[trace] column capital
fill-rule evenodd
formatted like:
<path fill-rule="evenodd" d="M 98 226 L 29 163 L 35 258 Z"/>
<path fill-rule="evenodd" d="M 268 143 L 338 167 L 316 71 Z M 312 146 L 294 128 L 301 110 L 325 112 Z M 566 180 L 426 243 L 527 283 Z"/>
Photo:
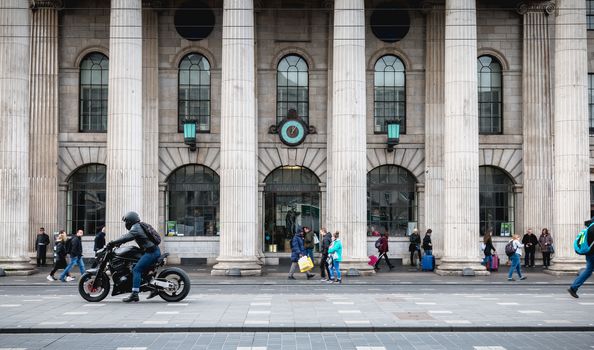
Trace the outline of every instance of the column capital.
<path fill-rule="evenodd" d="M 426 0 L 422 2 L 421 7 L 421 12 L 425 15 L 427 15 L 435 11 L 444 11 L 445 9 L 445 4 L 443 1 L 435 0 Z"/>
<path fill-rule="evenodd" d="M 142 0 L 142 6 L 145 8 L 157 9 L 161 9 L 163 6 L 163 2 L 159 0 Z"/>
<path fill-rule="evenodd" d="M 528 13 L 540 12 L 548 16 L 548 15 L 553 14 L 556 9 L 556 2 L 553 0 L 542 1 L 540 0 L 526 0 L 519 3 L 516 9 L 517 13 L 521 15 L 524 15 Z"/>
<path fill-rule="evenodd" d="M 57 9 L 61 9 L 65 6 L 64 5 L 62 0 L 30 0 L 30 8 L 33 10 L 41 9 L 42 8 Z"/>

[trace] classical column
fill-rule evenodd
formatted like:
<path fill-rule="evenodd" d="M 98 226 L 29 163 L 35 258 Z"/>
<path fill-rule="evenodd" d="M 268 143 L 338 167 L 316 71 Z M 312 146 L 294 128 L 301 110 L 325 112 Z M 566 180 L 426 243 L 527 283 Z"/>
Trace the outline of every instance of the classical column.
<path fill-rule="evenodd" d="M 445 88 L 444 169 L 444 252 L 437 273 L 444 275 L 457 275 L 467 272 L 478 274 L 489 274 L 481 264 L 477 245 L 479 230 L 479 207 L 478 112 L 477 77 L 476 4 L 475 0 L 446 0 L 445 27 Z"/>
<path fill-rule="evenodd" d="M 425 109 L 426 113 L 425 124 L 425 227 L 433 230 L 432 238 L 433 248 L 433 254 L 437 257 L 441 257 L 443 252 L 443 217 L 444 213 L 443 194 L 443 177 L 444 161 L 443 157 L 444 137 L 444 98 L 445 16 L 444 6 L 428 2 L 425 6 L 427 12 L 426 17 L 426 36 L 425 91 Z"/>
<path fill-rule="evenodd" d="M 524 222 L 525 228 L 531 227 L 538 236 L 542 228 L 552 229 L 553 205 L 552 145 L 551 118 L 552 113 L 550 68 L 551 64 L 549 38 L 549 16 L 554 9 L 554 3 L 548 2 L 525 2 L 519 6 L 518 11 L 523 17 L 523 70 L 522 74 L 523 88 L 523 134 Z M 515 231 L 520 233 L 524 228 L 516 227 Z"/>
<path fill-rule="evenodd" d="M 554 54 L 555 67 L 554 88 L 554 211 L 552 236 L 555 242 L 555 252 L 550 272 L 556 274 L 575 273 L 584 262 L 583 257 L 577 256 L 573 250 L 573 241 L 577 233 L 584 227 L 583 222 L 590 217 L 589 208 L 590 199 L 589 192 L 589 141 L 588 130 L 587 35 L 585 23 L 586 15 L 584 0 L 559 0 L 555 25 L 556 36 Z"/>
<path fill-rule="evenodd" d="M 143 10 L 142 19 L 142 89 L 143 93 L 142 98 L 143 150 L 143 204 L 142 219 L 155 227 L 159 226 L 159 172 L 158 165 L 159 159 L 158 155 L 159 141 L 159 122 L 158 118 L 159 110 L 158 54 L 158 12 L 147 5 Z"/>
<path fill-rule="evenodd" d="M 29 127 L 30 35 L 30 13 L 28 0 L 0 0 L 0 243 L 0 267 L 10 274 L 29 274 L 34 272 L 33 267 L 29 262 L 28 254 L 29 244 L 29 147 L 28 138 Z"/>
<path fill-rule="evenodd" d="M 58 14 L 57 7 L 62 5 L 57 1 L 36 1 L 32 10 L 31 37 L 31 57 L 30 120 L 29 138 L 30 148 L 29 164 L 30 168 L 30 186 L 29 249 L 33 251 L 38 227 L 44 227 L 50 236 L 59 230 L 57 219 L 58 197 L 57 169 L 58 157 Z M 50 248 L 47 253 L 52 253 Z"/>
<path fill-rule="evenodd" d="M 224 0 L 223 17 L 222 50 L 221 136 L 220 195 L 220 253 L 211 275 L 261 275 L 261 266 L 256 251 L 258 212 L 257 135 L 257 124 L 255 98 L 255 53 L 253 0 Z"/>
<path fill-rule="evenodd" d="M 110 27 L 110 53 L 108 108 L 107 163 L 107 174 L 106 221 L 108 238 L 112 239 L 120 235 L 123 230 L 122 216 L 127 212 L 132 210 L 137 211 L 143 219 L 143 155 L 142 151 L 143 137 L 142 108 L 142 35 L 141 0 L 111 0 Z"/>
<path fill-rule="evenodd" d="M 366 118 L 365 9 L 363 0 L 335 0 L 334 11 L 332 106 L 332 128 L 329 132 L 331 141 L 330 145 L 331 161 L 329 172 L 331 180 L 328 184 L 329 197 L 331 201 L 328 209 L 332 230 L 340 232 L 343 245 L 343 262 L 341 268 L 346 270 L 353 268 L 363 273 L 373 273 L 371 266 L 367 265 L 367 246 L 366 242 L 367 222 L 366 214 L 367 200 Z"/>

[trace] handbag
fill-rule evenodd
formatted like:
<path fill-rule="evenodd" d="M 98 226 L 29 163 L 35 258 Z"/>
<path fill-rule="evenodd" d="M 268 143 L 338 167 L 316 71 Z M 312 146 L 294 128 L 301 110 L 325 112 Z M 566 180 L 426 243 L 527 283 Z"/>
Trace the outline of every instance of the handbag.
<path fill-rule="evenodd" d="M 330 255 L 326 258 L 326 262 L 328 266 L 333 266 L 334 259 L 333 259 L 331 255 Z"/>
<path fill-rule="evenodd" d="M 553 245 L 549 245 L 548 248 L 548 252 L 552 254 L 555 253 L 554 247 Z"/>
<path fill-rule="evenodd" d="M 314 244 L 316 244 L 316 245 L 320 243 L 320 241 L 317 234 L 314 234 Z"/>
<path fill-rule="evenodd" d="M 298 264 L 300 269 L 300 272 L 306 272 L 312 269 L 314 265 L 313 266 L 313 262 L 309 256 L 303 256 L 298 260 Z"/>

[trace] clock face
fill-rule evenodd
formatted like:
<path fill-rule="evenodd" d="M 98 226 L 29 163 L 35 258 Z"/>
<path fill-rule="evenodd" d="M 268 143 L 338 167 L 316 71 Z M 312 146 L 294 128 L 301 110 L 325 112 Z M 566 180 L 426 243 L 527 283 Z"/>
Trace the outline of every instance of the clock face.
<path fill-rule="evenodd" d="M 306 132 L 306 128 L 303 122 L 296 120 L 286 120 L 281 124 L 279 132 L 280 138 L 283 143 L 289 146 L 296 146 L 300 144 L 305 140 Z"/>

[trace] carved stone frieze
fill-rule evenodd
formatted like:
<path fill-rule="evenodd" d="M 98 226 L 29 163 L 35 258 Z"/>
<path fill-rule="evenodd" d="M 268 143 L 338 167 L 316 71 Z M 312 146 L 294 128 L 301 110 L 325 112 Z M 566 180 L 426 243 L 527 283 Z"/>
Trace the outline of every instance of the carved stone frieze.
<path fill-rule="evenodd" d="M 543 12 L 547 15 L 553 14 L 556 8 L 556 4 L 554 0 L 541 1 L 535 0 L 527 0 L 519 3 L 516 10 L 520 15 L 524 15 L 529 12 Z"/>

